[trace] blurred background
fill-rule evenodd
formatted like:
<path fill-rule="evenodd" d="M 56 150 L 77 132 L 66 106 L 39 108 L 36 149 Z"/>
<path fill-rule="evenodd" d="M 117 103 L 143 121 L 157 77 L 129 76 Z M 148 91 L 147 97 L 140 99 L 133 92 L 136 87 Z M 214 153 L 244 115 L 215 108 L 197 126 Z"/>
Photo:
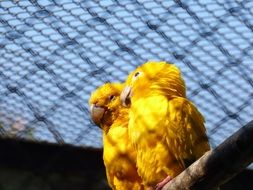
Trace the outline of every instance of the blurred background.
<path fill-rule="evenodd" d="M 127 0 L 123 1 L 111 0 L 37 0 L 1 0 L 0 5 L 0 141 L 2 151 L 0 166 L 4 172 L 0 172 L 0 189 L 48 189 L 63 189 L 69 185 L 68 189 L 92 188 L 83 179 L 95 174 L 91 171 L 97 167 L 98 176 L 87 181 L 106 185 L 101 155 L 102 139 L 101 131 L 90 121 L 88 101 L 91 92 L 106 81 L 117 82 L 124 81 L 129 72 L 139 65 L 149 60 L 162 60 L 176 64 L 182 71 L 187 87 L 187 96 L 194 102 L 205 117 L 208 137 L 213 148 L 220 144 L 224 140 L 253 118 L 253 52 L 252 48 L 253 40 L 253 2 L 248 0 L 207 0 L 203 1 L 183 0 L 164 1 L 160 0 Z M 248 182 L 241 183 L 240 188 L 250 182 L 246 180 L 251 170 L 242 179 Z M 70 168 L 75 164 L 84 164 L 91 163 L 86 166 Z M 51 178 L 49 174 L 54 168 L 57 175 Z M 67 175 L 60 168 L 64 168 L 68 164 Z M 60 188 L 52 183 L 63 184 Z M 77 170 L 84 170 L 80 176 Z M 101 186 L 94 189 L 106 189 Z M 81 155 L 80 160 L 74 160 Z M 89 159 L 90 156 L 98 159 Z M 39 167 L 34 171 L 34 166 Z M 74 173 L 79 176 L 73 177 Z"/>

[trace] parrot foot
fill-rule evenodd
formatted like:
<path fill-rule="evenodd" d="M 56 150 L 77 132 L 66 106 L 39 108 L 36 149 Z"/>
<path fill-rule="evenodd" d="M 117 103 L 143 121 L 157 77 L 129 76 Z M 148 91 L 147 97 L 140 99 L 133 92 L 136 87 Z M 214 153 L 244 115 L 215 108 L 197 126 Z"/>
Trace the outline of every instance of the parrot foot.
<path fill-rule="evenodd" d="M 168 182 L 172 180 L 172 177 L 168 176 L 166 178 L 160 182 L 155 186 L 155 190 L 162 190 L 162 189 Z"/>

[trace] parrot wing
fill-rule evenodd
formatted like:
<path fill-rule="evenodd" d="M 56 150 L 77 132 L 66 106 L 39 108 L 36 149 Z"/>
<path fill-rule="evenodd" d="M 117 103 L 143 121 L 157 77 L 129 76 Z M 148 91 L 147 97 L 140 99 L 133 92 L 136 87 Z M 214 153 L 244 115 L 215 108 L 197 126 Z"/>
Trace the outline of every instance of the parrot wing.
<path fill-rule="evenodd" d="M 172 152 L 174 153 L 176 158 L 186 167 L 203 155 L 206 151 L 210 150 L 210 145 L 209 145 L 204 124 L 204 118 L 194 105 L 193 103 L 186 99 L 181 97 L 176 97 L 169 101 L 168 112 L 168 139 L 167 137 L 168 146 L 172 148 Z"/>

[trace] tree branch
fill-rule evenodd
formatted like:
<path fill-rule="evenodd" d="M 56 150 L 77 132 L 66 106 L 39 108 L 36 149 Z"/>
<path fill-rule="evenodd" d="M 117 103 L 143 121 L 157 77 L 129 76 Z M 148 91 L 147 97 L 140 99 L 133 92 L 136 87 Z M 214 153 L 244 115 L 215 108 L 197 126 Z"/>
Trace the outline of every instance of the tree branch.
<path fill-rule="evenodd" d="M 198 190 L 203 190 L 207 189 L 210 190 L 215 189 L 226 182 L 237 174 L 251 163 L 253 162 L 253 120 L 240 129 L 235 133 L 214 149 L 208 152 L 184 171 L 168 183 L 162 190 L 187 190 L 191 189 Z"/>

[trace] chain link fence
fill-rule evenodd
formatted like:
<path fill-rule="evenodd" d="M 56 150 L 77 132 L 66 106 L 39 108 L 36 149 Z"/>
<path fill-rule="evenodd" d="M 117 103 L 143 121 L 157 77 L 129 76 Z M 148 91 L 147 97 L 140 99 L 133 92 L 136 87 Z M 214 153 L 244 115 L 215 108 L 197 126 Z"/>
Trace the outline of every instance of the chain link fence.
<path fill-rule="evenodd" d="M 1 0 L 0 5 L 0 119 L 1 124 L 0 135 L 16 138 L 21 138 L 59 143 L 69 143 L 77 146 L 96 147 L 101 147 L 101 133 L 98 128 L 94 126 L 90 119 L 88 101 L 91 92 L 106 81 L 124 81 L 128 73 L 137 66 L 149 60 L 163 60 L 174 63 L 180 67 L 187 85 L 189 98 L 195 103 L 206 118 L 206 125 L 211 144 L 215 147 L 239 128 L 253 118 L 253 52 L 252 48 L 253 40 L 253 2 L 248 0 L 241 1 L 221 0 L 214 1 L 210 0 L 201 1 L 181 0 L 168 1 L 132 0 L 119 1 L 105 0 L 98 1 L 60 0 L 27 1 L 23 0 Z"/>

